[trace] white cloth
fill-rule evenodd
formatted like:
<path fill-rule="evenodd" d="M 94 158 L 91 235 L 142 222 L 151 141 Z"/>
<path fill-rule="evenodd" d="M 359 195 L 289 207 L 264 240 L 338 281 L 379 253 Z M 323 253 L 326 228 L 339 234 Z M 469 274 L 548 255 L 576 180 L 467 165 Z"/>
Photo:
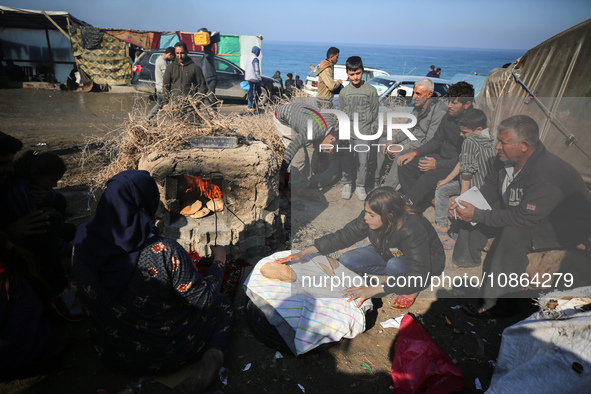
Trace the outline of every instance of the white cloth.
<path fill-rule="evenodd" d="M 259 271 L 262 266 L 279 258 L 289 256 L 292 251 L 282 251 L 260 260 L 244 283 L 245 290 L 250 299 L 263 311 L 271 324 L 275 325 L 285 341 L 295 355 L 303 354 L 325 343 L 337 341 L 343 338 L 353 338 L 365 330 L 365 312 L 372 308 L 371 300 L 366 300 L 360 309 L 356 306 L 358 301 L 349 302 L 343 296 L 344 291 L 350 285 L 330 286 L 336 284 L 336 280 L 330 280 L 332 277 L 325 273 L 320 264 L 330 268 L 330 262 L 322 255 L 308 256 L 300 262 L 289 264 L 297 276 L 296 282 L 281 282 L 265 278 Z M 334 277 L 343 278 L 362 278 L 342 265 L 334 269 Z M 326 286 L 317 286 L 325 281 Z"/>

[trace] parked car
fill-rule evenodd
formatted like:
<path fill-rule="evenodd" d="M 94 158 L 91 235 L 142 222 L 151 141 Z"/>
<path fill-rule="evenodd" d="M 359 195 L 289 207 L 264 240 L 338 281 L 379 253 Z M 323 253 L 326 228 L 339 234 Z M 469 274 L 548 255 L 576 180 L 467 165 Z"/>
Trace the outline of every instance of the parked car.
<path fill-rule="evenodd" d="M 304 92 L 311 96 L 315 96 L 317 92 L 318 88 L 318 77 L 315 75 L 316 71 L 315 69 L 308 74 L 304 88 Z M 364 67 L 364 73 L 362 77 L 364 81 L 368 81 L 375 77 L 382 76 L 386 76 L 390 74 L 382 70 L 375 68 L 368 67 Z M 334 81 L 341 79 L 343 82 L 343 86 L 347 86 L 349 84 L 349 80 L 346 71 L 345 65 L 341 65 L 337 64 L 334 68 Z"/>
<path fill-rule="evenodd" d="M 218 82 L 216 88 L 216 96 L 221 99 L 227 98 L 236 99 L 247 99 L 247 92 L 240 87 L 240 83 L 244 81 L 244 70 L 227 60 L 215 55 L 215 64 L 218 77 Z M 154 75 L 155 67 L 155 63 L 158 57 L 164 53 L 163 49 L 145 51 L 134 63 L 132 68 L 133 74 L 131 84 L 136 90 L 152 94 L 155 93 L 155 79 Z M 270 98 L 280 98 L 283 92 L 283 88 L 279 82 L 269 77 L 263 76 L 262 96 L 259 102 L 263 104 Z M 200 65 L 203 58 L 203 52 L 199 52 L 189 51 L 189 56 L 196 64 Z"/>
<path fill-rule="evenodd" d="M 412 97 L 415 82 L 425 78 L 432 80 L 434 83 L 434 97 L 446 97 L 446 92 L 450 85 L 452 84 L 450 80 L 437 78 L 429 78 L 421 76 L 390 75 L 372 78 L 367 82 L 375 87 L 378 93 L 379 99 L 382 105 L 391 100 L 400 100 L 407 105 Z"/>

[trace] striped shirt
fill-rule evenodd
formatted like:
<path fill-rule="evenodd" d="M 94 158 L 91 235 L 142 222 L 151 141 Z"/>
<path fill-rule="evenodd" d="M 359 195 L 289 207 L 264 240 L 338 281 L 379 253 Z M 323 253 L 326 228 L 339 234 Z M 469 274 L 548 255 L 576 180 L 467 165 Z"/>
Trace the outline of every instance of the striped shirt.
<path fill-rule="evenodd" d="M 480 188 L 489 172 L 492 168 L 496 152 L 495 149 L 494 139 L 487 128 L 478 133 L 473 134 L 464 140 L 461 148 L 460 159 L 460 175 L 471 175 L 470 187 L 476 187 Z"/>

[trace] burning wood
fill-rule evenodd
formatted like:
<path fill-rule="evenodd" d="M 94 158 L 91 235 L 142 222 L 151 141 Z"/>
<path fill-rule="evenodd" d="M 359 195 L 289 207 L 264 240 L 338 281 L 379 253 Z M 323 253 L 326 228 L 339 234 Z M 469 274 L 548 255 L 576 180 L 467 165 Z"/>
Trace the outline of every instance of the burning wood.
<path fill-rule="evenodd" d="M 211 180 L 205 180 L 197 177 L 185 176 L 188 188 L 184 193 L 190 194 L 197 193 L 201 196 L 205 197 L 209 199 L 220 199 L 223 194 L 221 188 Z"/>

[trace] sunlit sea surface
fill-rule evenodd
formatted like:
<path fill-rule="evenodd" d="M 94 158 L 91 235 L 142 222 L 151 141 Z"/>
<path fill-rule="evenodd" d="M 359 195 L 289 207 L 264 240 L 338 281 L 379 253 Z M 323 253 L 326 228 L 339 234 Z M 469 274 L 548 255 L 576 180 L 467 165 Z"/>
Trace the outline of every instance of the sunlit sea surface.
<path fill-rule="evenodd" d="M 381 69 L 392 75 L 414 75 L 425 76 L 429 71 L 429 66 L 434 65 L 442 69 L 441 78 L 451 79 L 457 73 L 472 74 L 476 72 L 485 77 L 491 69 L 502 67 L 505 63 L 511 63 L 523 55 L 527 50 L 429 47 L 412 47 L 377 45 L 283 42 L 264 40 L 262 46 L 263 51 L 262 70 L 264 75 L 271 76 L 279 69 L 284 82 L 288 72 L 298 75 L 305 81 L 307 75 L 310 71 L 309 66 L 312 64 L 316 65 L 325 58 L 327 49 L 331 46 L 335 46 L 340 49 L 340 58 L 339 63 L 344 65 L 348 56 L 360 56 L 367 67 L 373 67 Z"/>

